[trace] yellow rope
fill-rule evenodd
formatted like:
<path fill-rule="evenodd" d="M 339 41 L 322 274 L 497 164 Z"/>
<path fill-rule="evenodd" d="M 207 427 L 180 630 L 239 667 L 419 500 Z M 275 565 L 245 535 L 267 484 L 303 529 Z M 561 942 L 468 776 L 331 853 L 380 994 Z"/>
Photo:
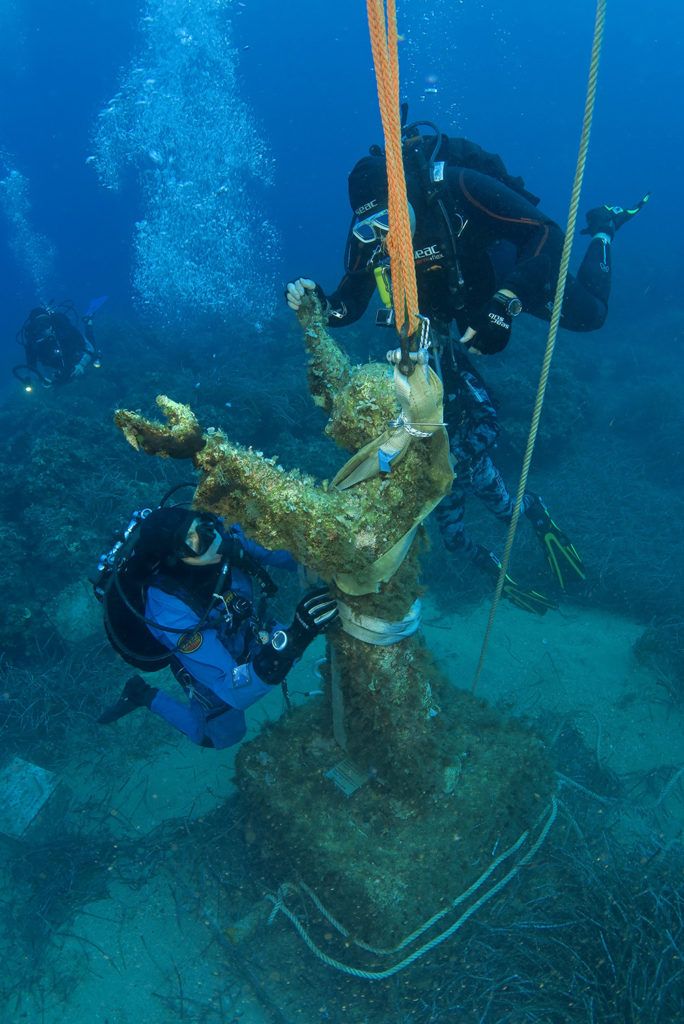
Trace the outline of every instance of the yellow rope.
<path fill-rule="evenodd" d="M 559 327 L 570 256 L 575 233 L 577 212 L 585 167 L 595 103 L 596 89 L 606 10 L 606 0 L 597 0 L 592 49 L 580 144 L 570 203 L 566 230 L 547 341 L 520 479 L 496 588 L 472 686 L 473 693 L 480 679 L 498 604 L 500 600 L 507 571 L 536 440 L 550 367 Z"/>
<path fill-rule="evenodd" d="M 402 150 L 399 84 L 398 43 L 395 0 L 386 0 L 387 10 L 385 15 L 385 0 L 367 0 L 368 22 L 377 83 L 380 110 L 384 133 L 388 184 L 388 215 L 391 228 L 388 237 L 396 327 L 401 336 L 404 329 L 407 337 L 411 336 L 419 329 L 417 289 Z"/>

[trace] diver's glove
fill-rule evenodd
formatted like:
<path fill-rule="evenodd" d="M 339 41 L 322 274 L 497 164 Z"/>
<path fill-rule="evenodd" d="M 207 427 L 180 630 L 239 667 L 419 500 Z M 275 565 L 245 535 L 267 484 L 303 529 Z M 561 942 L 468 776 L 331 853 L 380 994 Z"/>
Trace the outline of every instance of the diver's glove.
<path fill-rule="evenodd" d="M 302 300 L 306 294 L 312 292 L 316 293 L 324 306 L 325 302 L 325 298 L 320 288 L 314 281 L 304 278 L 300 278 L 295 281 L 288 283 L 285 290 L 285 298 L 290 309 L 295 312 L 299 312 L 302 304 Z"/>
<path fill-rule="evenodd" d="M 527 590 L 522 587 L 507 573 L 504 579 L 502 591 L 502 596 L 520 609 L 543 616 L 549 610 L 555 610 L 559 606 L 552 599 L 534 590 Z M 474 561 L 493 581 L 497 583 L 502 564 L 496 555 L 483 546 L 478 546 Z"/>
<path fill-rule="evenodd" d="M 262 646 L 253 659 L 252 664 L 255 671 L 264 682 L 274 685 L 282 683 L 293 665 L 302 655 L 312 641 L 329 627 L 339 614 L 336 602 L 326 587 L 310 590 L 298 604 L 292 624 L 285 630 L 277 630 L 266 644 Z"/>
<path fill-rule="evenodd" d="M 639 213 L 650 198 L 651 193 L 647 193 L 632 209 L 626 209 L 620 206 L 613 206 L 605 205 L 588 211 L 586 215 L 587 227 L 581 230 L 581 234 L 589 235 L 606 234 L 612 240 L 616 232 L 626 223 Z"/>
<path fill-rule="evenodd" d="M 510 338 L 513 318 L 521 312 L 522 304 L 516 296 L 506 294 L 502 291 L 498 291 L 474 319 L 470 327 L 460 340 L 472 350 L 485 355 L 498 353 L 506 347 Z"/>

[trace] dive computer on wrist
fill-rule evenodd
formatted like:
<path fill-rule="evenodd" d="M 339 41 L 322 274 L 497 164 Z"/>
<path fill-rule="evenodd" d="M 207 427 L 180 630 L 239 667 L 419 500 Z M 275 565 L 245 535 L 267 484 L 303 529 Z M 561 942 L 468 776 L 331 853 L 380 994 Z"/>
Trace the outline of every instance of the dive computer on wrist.
<path fill-rule="evenodd" d="M 509 317 L 514 318 L 522 312 L 522 301 L 516 296 L 510 296 L 498 291 L 494 297 L 497 302 L 501 303 L 505 312 Z"/>

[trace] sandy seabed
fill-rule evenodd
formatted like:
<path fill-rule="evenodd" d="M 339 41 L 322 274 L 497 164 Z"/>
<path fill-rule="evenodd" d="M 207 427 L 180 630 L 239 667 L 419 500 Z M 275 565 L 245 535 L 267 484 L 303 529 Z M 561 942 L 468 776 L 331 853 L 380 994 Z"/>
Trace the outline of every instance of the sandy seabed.
<path fill-rule="evenodd" d="M 225 1024 L 315 1024 L 329 1019 L 319 965 L 282 919 L 273 927 L 279 942 L 270 950 L 269 931 L 263 929 L 260 960 L 246 972 L 237 951 L 232 956 L 225 930 L 231 908 L 204 906 L 201 892 L 183 900 L 183 877 L 172 880 L 152 863 L 144 881 L 134 886 L 113 879 L 108 898 L 83 906 L 66 928 L 53 934 L 40 984 L 17 995 L 11 1007 L 0 1008 L 1 1024 L 164 1024 L 178 1020 Z M 601 767 L 626 780 L 637 774 L 684 765 L 684 709 L 675 707 L 653 674 L 636 663 L 632 649 L 643 628 L 627 619 L 569 605 L 540 619 L 503 603 L 499 608 L 478 690 L 480 697 L 515 714 L 560 724 L 566 719 L 579 731 Z M 210 813 L 233 794 L 234 751 L 203 751 L 179 739 L 128 765 L 106 797 L 113 829 L 126 836 L 150 833 L 165 821 L 194 819 Z M 428 603 L 424 610 L 425 635 L 441 667 L 459 688 L 471 687 L 490 608 L 484 603 L 465 614 L 446 617 Z M 291 675 L 292 692 L 316 688 L 315 663 L 323 652 L 320 640 Z M 65 782 L 83 799 L 103 799 L 101 785 L 81 765 Z M 667 810 L 673 838 L 680 836 L 684 819 L 683 785 L 673 785 L 667 795 Z M 351 999 L 343 1018 L 350 1024 L 388 1024 L 389 1018 Z M 251 711 L 250 735 L 281 711 L 282 699 L 277 693 Z M 282 942 L 288 943 L 300 977 L 288 973 L 282 966 Z M 126 730 L 126 720 L 115 727 Z"/>

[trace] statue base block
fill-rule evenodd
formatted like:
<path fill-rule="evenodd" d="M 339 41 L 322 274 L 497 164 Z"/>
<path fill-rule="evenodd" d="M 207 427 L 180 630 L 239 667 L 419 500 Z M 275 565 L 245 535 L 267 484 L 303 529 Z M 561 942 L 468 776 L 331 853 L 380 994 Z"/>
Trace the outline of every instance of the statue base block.
<path fill-rule="evenodd" d="M 332 737 L 330 708 L 325 701 L 297 709 L 242 748 L 237 761 L 238 784 L 247 804 L 247 839 L 252 845 L 265 887 L 273 893 L 281 883 L 301 881 L 313 891 L 323 905 L 355 938 L 375 946 L 393 947 L 466 890 L 494 860 L 540 819 L 554 791 L 554 776 L 541 739 L 520 723 L 506 719 L 469 694 L 453 690 L 439 715 L 433 785 L 414 789 L 402 774 L 401 785 L 366 768 L 353 781 L 368 780 L 358 786 L 349 785 L 350 766 L 343 764 L 342 785 L 335 782 L 336 768 L 347 757 Z M 333 938 L 323 920 L 323 936 Z"/>

